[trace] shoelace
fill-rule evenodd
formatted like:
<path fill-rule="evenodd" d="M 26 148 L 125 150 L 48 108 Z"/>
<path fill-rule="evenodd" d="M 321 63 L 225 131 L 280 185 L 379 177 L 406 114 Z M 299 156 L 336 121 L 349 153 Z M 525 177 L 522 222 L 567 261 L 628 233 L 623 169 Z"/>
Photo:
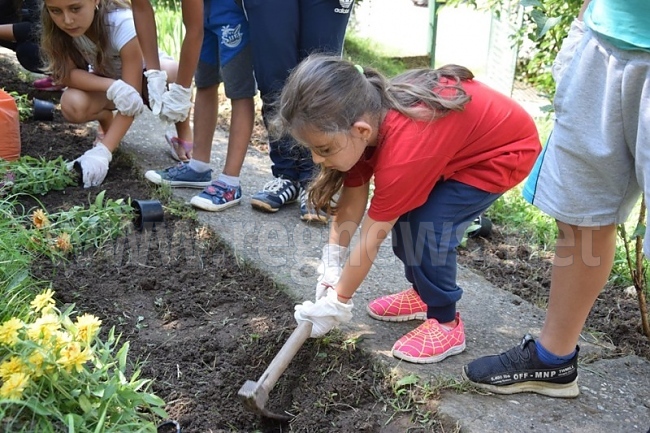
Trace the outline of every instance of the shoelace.
<path fill-rule="evenodd" d="M 518 367 L 526 363 L 530 360 L 530 351 L 525 349 L 528 344 L 535 344 L 533 340 L 529 340 L 525 339 L 521 344 L 514 347 L 499 356 L 500 360 L 504 366 Z"/>
<path fill-rule="evenodd" d="M 276 194 L 280 192 L 280 190 L 284 188 L 286 184 L 292 182 L 288 180 L 281 178 L 276 178 L 268 182 L 264 185 L 263 190 L 265 192 L 275 193 Z"/>
<path fill-rule="evenodd" d="M 187 164 L 182 162 L 180 162 L 175 166 L 171 167 L 167 170 L 170 176 L 175 176 L 187 170 L 186 169 Z"/>

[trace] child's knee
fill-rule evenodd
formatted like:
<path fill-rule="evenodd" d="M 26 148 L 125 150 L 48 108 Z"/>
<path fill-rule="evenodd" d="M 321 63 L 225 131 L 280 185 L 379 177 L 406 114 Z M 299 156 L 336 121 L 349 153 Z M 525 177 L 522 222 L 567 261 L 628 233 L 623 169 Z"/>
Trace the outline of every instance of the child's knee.
<path fill-rule="evenodd" d="M 169 59 L 165 58 L 160 59 L 161 70 L 164 70 L 167 74 L 167 83 L 175 82 L 177 78 L 178 68 L 179 67 L 178 63 L 174 60 Z"/>
<path fill-rule="evenodd" d="M 62 115 L 68 122 L 75 123 L 83 123 L 89 120 L 88 119 L 89 107 L 87 103 L 84 103 L 83 99 L 75 89 L 68 89 L 62 94 L 60 102 Z"/>

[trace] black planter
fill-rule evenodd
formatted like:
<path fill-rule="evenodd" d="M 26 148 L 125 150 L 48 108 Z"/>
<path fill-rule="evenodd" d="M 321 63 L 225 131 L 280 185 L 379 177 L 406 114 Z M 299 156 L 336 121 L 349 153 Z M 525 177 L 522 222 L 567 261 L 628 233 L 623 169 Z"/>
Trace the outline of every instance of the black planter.
<path fill-rule="evenodd" d="M 164 219 L 164 214 L 162 204 L 157 200 L 133 200 L 132 205 L 135 210 L 134 225 L 136 229 L 140 231 L 145 230 L 155 230 L 156 223 L 162 223 Z"/>
<path fill-rule="evenodd" d="M 492 232 L 492 223 L 490 219 L 482 215 L 474 220 L 473 224 L 480 224 L 480 227 L 472 231 L 467 233 L 467 237 L 489 237 Z"/>
<path fill-rule="evenodd" d="M 181 433 L 181 428 L 178 422 L 177 422 L 173 420 L 169 420 L 162 423 L 157 426 L 157 432 L 160 433 Z"/>
<path fill-rule="evenodd" d="M 54 112 L 54 104 L 51 102 L 33 98 L 33 119 L 43 121 L 49 121 L 53 120 Z"/>

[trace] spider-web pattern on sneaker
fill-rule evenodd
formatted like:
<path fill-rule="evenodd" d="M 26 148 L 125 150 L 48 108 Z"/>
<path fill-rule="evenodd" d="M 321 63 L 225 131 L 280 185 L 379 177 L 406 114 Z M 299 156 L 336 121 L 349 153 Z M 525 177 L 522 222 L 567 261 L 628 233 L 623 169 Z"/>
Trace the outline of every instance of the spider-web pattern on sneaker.
<path fill-rule="evenodd" d="M 456 313 L 457 324 L 455 328 L 448 331 L 443 328 L 436 319 L 428 319 L 422 324 L 399 339 L 394 345 L 392 349 L 392 353 L 394 357 L 410 362 L 417 363 L 432 363 L 439 362 L 450 356 L 461 353 L 465 348 L 465 341 L 464 326 L 459 314 Z"/>
<path fill-rule="evenodd" d="M 367 307 L 367 312 L 372 318 L 383 321 L 394 321 L 425 320 L 427 317 L 427 306 L 421 299 L 419 295 L 412 287 L 407 290 L 394 294 L 378 298 L 370 302 Z"/>

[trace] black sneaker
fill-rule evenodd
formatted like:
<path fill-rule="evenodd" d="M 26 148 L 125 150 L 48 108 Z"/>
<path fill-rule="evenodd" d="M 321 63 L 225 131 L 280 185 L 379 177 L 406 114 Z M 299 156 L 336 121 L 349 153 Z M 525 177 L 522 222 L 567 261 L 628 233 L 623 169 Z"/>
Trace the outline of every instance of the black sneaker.
<path fill-rule="evenodd" d="M 277 212 L 282 205 L 294 202 L 298 199 L 299 186 L 295 181 L 279 177 L 268 182 L 264 185 L 263 190 L 253 195 L 251 200 L 251 204 L 254 208 L 268 212 Z"/>
<path fill-rule="evenodd" d="M 541 362 L 538 358 L 533 336 L 527 335 L 522 340 L 521 344 L 499 355 L 486 356 L 475 360 L 463 367 L 463 377 L 479 388 L 498 394 L 514 394 L 524 392 L 532 392 L 552 397 L 573 398 L 579 396 L 579 389 L 577 385 L 577 363 L 579 347 L 576 347 L 576 355 L 567 363 L 556 366 L 549 366 Z"/>

